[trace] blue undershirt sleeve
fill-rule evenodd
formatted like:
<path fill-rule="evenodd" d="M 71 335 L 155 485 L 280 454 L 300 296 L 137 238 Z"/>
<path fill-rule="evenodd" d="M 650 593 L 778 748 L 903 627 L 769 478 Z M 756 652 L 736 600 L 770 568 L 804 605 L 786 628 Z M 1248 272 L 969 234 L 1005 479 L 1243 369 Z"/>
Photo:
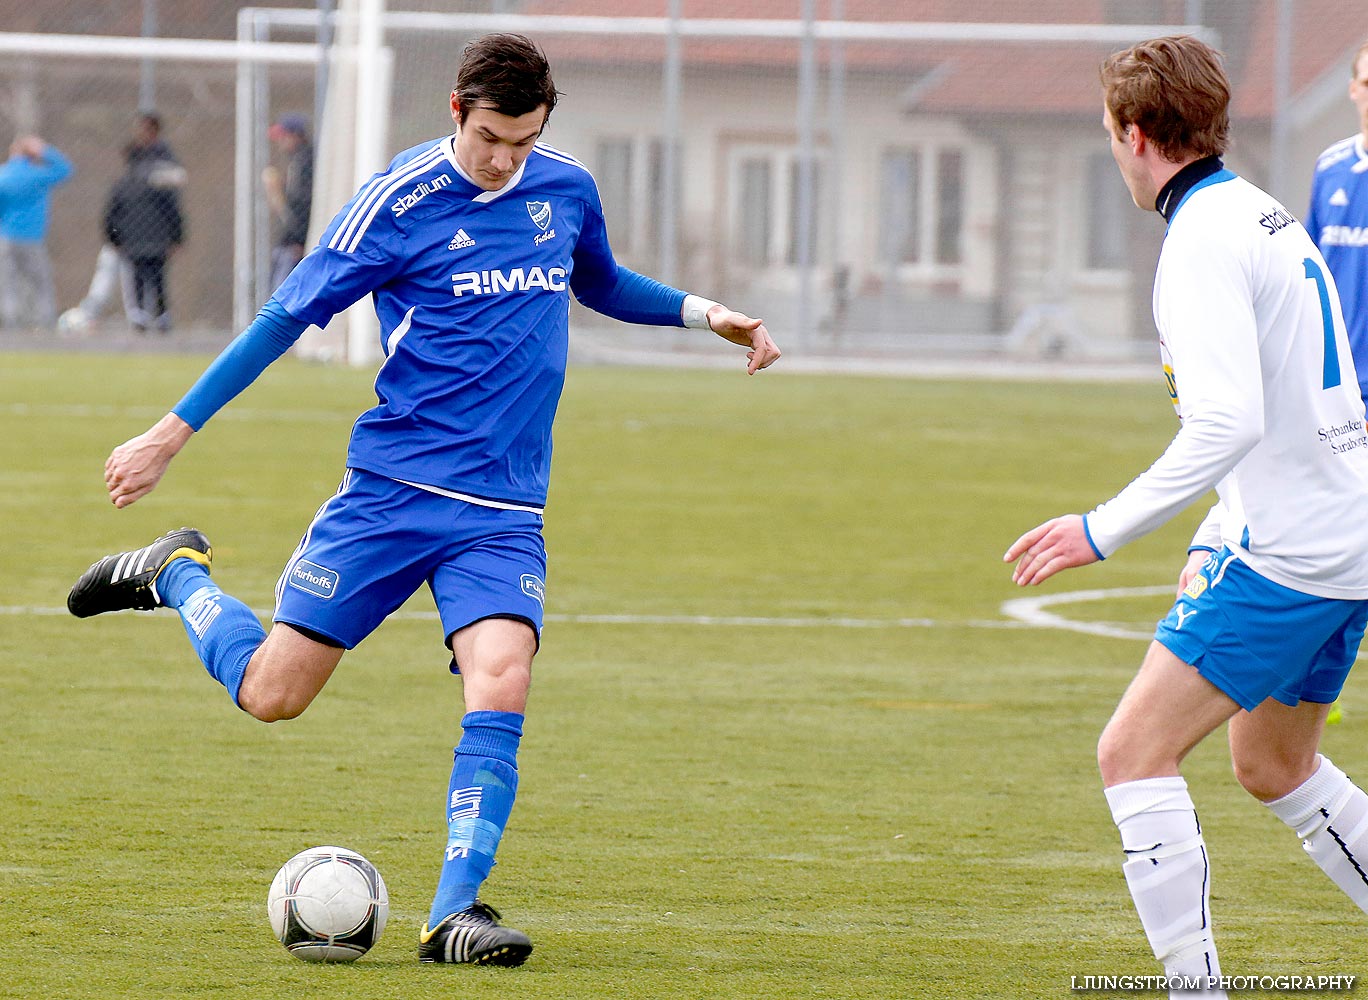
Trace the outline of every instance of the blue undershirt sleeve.
<path fill-rule="evenodd" d="M 683 326 L 682 307 L 686 293 L 631 270 L 619 264 L 616 268 L 615 280 L 577 283 L 573 286 L 576 298 L 584 305 L 612 318 L 627 322 L 659 326 Z"/>
<path fill-rule="evenodd" d="M 273 299 L 264 305 L 253 322 L 220 354 L 172 410 L 197 432 L 219 410 L 252 383 L 264 370 L 296 342 L 309 324 L 294 317 Z"/>

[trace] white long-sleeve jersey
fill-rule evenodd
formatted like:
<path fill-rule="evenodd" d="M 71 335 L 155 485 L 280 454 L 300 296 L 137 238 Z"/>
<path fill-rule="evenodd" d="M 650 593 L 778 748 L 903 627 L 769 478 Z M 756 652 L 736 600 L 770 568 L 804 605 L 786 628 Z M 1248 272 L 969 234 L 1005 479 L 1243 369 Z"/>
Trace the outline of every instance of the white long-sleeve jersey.
<path fill-rule="evenodd" d="M 1167 521 L 1215 487 L 1219 501 L 1198 532 L 1194 546 L 1229 546 L 1246 564 L 1270 580 L 1307 594 L 1340 599 L 1368 599 L 1368 434 L 1362 400 L 1333 279 L 1304 227 L 1268 194 L 1222 168 L 1191 187 L 1171 214 L 1156 276 L 1153 303 L 1162 363 L 1182 427 L 1161 457 L 1114 498 L 1096 508 L 1084 520 L 1091 541 L 1103 557 Z"/>

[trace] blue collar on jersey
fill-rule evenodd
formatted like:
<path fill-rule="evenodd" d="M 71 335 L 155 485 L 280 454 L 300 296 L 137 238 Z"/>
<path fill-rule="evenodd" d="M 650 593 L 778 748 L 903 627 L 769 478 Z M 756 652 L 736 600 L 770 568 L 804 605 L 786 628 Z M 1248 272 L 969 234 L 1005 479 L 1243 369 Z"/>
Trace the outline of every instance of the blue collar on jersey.
<path fill-rule="evenodd" d="M 1233 179 L 1236 175 L 1225 168 L 1219 156 L 1210 156 L 1188 163 L 1166 183 L 1160 191 L 1156 200 L 1156 208 L 1170 226 L 1179 209 L 1191 194 L 1201 188 Z"/>

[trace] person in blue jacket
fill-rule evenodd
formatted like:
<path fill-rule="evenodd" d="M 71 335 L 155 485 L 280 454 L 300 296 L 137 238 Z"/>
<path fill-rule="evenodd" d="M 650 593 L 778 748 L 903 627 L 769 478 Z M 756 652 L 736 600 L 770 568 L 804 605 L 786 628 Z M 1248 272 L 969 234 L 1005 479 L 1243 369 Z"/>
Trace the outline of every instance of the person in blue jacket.
<path fill-rule="evenodd" d="M 70 161 L 57 149 L 35 135 L 21 135 L 12 142 L 8 160 L 0 166 L 0 328 L 52 328 L 56 320 L 56 304 L 53 270 L 47 247 L 51 190 L 70 178 L 74 171 Z"/>
<path fill-rule="evenodd" d="M 322 325 L 362 297 L 371 296 L 381 327 L 377 403 L 355 421 L 341 488 L 318 511 L 277 584 L 273 627 L 268 636 L 248 606 L 223 592 L 210 580 L 211 547 L 202 533 L 189 527 L 93 564 L 72 589 L 67 606 L 79 618 L 122 609 L 175 608 L 202 663 L 241 709 L 266 722 L 296 717 L 312 702 L 342 658 L 425 583 L 435 598 L 451 668 L 462 676 L 465 714 L 444 804 L 447 835 L 437 889 L 417 950 L 421 962 L 519 965 L 533 949 L 527 934 L 505 926 L 476 893 L 490 872 L 518 786 L 517 756 L 547 590 L 542 526 L 552 451 L 551 428 L 566 373 L 571 293 L 589 308 L 627 322 L 704 329 L 747 349 L 749 374 L 771 365 L 781 354 L 760 320 L 655 281 L 618 264 L 611 251 L 597 187 L 588 170 L 572 156 L 538 141 L 558 96 L 542 50 L 522 35 L 494 34 L 468 44 L 449 101 L 456 132 L 409 148 L 359 190 L 240 336 L 158 424 L 112 451 L 104 479 L 112 504 L 122 509 L 151 491 L 189 438 L 314 324 Z"/>

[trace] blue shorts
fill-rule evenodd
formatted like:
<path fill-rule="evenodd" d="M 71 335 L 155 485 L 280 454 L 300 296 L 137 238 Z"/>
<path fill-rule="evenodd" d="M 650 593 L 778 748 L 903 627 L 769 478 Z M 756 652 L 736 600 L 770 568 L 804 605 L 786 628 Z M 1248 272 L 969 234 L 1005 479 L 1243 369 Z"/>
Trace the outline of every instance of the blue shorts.
<path fill-rule="evenodd" d="M 277 583 L 275 621 L 292 625 L 351 650 L 426 583 L 434 596 L 447 643 L 457 630 L 482 619 L 501 617 L 524 621 L 541 636 L 546 560 L 540 513 L 481 506 L 427 491 L 361 470 L 349 469 L 337 493 L 321 507 Z"/>
<path fill-rule="evenodd" d="M 1270 697 L 1293 708 L 1302 701 L 1326 704 L 1336 701 L 1354 661 L 1368 621 L 1368 601 L 1331 599 L 1304 594 L 1268 580 L 1245 565 L 1226 547 L 1209 558 L 1156 628 L 1155 639 L 1248 711 Z"/>

